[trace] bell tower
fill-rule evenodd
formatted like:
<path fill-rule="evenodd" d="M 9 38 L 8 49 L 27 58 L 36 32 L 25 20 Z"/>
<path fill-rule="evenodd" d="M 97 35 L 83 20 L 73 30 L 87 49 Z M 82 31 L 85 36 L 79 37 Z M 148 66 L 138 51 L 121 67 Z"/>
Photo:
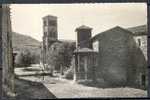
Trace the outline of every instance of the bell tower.
<path fill-rule="evenodd" d="M 43 18 L 43 49 L 42 47 L 43 51 L 42 49 L 43 53 L 43 62 L 46 63 L 46 56 L 51 45 L 58 40 L 57 25 L 57 17 L 56 16 L 48 15 L 44 17 Z"/>
<path fill-rule="evenodd" d="M 57 30 L 57 18 L 58 17 L 49 15 L 44 17 L 43 18 L 43 38 L 45 41 L 44 40 L 45 44 L 46 45 L 48 46 L 46 47 L 50 47 L 53 42 L 56 41 L 57 41 L 58 37 Z"/>

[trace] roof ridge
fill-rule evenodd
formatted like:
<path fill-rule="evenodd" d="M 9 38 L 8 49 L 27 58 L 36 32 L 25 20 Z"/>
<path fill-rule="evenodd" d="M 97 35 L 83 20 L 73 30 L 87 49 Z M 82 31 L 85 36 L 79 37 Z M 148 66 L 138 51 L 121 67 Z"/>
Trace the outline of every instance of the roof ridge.
<path fill-rule="evenodd" d="M 126 29 L 119 26 L 114 26 L 116 27 L 113 27 L 104 31 L 99 33 L 92 37 L 90 38 L 92 39 L 96 38 L 98 36 L 103 34 L 107 32 L 118 28 L 122 30 L 131 34 L 132 34 L 132 32 Z"/>

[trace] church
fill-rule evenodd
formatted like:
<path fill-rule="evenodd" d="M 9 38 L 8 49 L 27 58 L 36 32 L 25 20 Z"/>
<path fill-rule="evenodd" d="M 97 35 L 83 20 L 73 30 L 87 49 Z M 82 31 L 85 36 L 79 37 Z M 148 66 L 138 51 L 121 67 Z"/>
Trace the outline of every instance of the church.
<path fill-rule="evenodd" d="M 73 63 L 74 71 L 74 81 L 79 82 L 77 81 L 86 80 L 84 81 L 91 80 L 97 82 L 104 85 L 105 83 L 105 87 L 122 86 L 129 86 L 139 88 L 146 88 L 147 86 L 147 53 L 147 26 L 145 25 L 141 26 L 133 27 L 126 29 L 119 26 L 116 26 L 110 29 L 100 33 L 92 37 L 92 29 L 94 29 L 90 27 L 85 25 L 81 25 L 81 26 L 76 28 L 75 30 L 77 38 L 76 41 L 76 49 L 74 52 L 74 65 Z M 57 27 L 57 17 L 49 15 L 44 17 L 43 18 L 43 43 L 42 47 L 43 63 L 46 63 L 46 53 L 53 42 L 62 41 L 58 40 Z"/>

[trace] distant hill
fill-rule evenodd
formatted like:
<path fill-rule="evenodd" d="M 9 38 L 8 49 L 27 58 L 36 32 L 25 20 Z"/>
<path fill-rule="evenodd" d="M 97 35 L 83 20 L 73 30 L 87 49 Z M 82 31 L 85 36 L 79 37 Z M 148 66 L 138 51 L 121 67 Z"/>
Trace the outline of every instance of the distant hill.
<path fill-rule="evenodd" d="M 15 32 L 13 32 L 12 35 L 12 42 L 13 50 L 17 51 L 23 49 L 30 49 L 31 50 L 38 49 L 39 52 L 40 48 L 39 50 L 40 45 L 40 41 L 37 40 L 29 36 L 20 34 Z"/>

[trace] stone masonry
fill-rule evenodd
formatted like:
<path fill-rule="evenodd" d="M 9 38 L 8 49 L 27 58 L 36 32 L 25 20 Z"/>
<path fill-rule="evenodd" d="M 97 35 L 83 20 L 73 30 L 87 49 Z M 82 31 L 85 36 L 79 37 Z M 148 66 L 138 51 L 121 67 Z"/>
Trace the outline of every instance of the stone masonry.
<path fill-rule="evenodd" d="M 10 9 L 8 4 L 3 4 L 2 7 L 1 11 L 2 19 L 2 35 L 1 33 L 2 37 L 2 77 L 3 75 L 2 81 L 3 93 L 11 94 L 13 92 L 14 88 L 14 69 L 12 63 L 13 63 L 12 60 L 12 38 L 11 34 L 12 30 L 11 28 L 10 13 Z"/>

